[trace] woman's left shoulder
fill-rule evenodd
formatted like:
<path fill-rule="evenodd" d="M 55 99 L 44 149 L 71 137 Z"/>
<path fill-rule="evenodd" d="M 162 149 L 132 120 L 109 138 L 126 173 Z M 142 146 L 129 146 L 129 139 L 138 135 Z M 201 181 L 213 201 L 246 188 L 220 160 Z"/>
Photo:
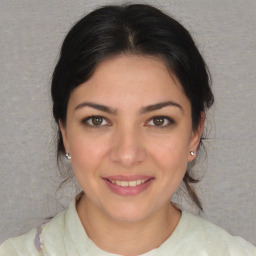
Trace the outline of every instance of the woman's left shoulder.
<path fill-rule="evenodd" d="M 185 211 L 184 210 L 183 215 L 186 229 L 186 233 L 187 239 L 197 240 L 197 245 L 199 242 L 200 246 L 215 249 L 216 254 L 214 255 L 219 255 L 217 251 L 226 253 L 223 255 L 234 256 L 243 256 L 256 256 L 256 247 L 242 238 L 238 236 L 234 236 L 229 233 L 222 228 L 214 224 L 199 216 L 194 215 Z"/>

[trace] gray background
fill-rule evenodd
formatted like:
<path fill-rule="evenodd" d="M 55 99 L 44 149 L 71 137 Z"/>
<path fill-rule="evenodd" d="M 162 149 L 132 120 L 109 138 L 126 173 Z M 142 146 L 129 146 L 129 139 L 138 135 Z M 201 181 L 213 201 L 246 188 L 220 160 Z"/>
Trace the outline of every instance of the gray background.
<path fill-rule="evenodd" d="M 1 27 L 0 42 L 0 153 L 0 242 L 11 236 L 18 235 L 41 223 L 45 217 L 53 215 L 62 209 L 61 205 L 66 206 L 75 192 L 74 186 L 70 185 L 55 193 L 60 181 L 56 167 L 54 143 L 54 124 L 52 119 L 49 87 L 51 75 L 64 36 L 72 24 L 84 14 L 101 5 L 111 3 L 120 3 L 120 1 L 88 0 L 67 1 L 53 0 L 0 0 L 0 23 Z M 256 245 L 256 177 L 255 173 L 256 137 L 256 88 L 255 84 L 256 38 L 256 0 L 228 0 L 208 1 L 198 0 L 156 0 L 143 2 L 154 4 L 171 14 L 184 24 L 193 34 L 210 68 L 213 79 L 213 89 L 216 99 L 216 104 L 209 114 L 211 122 L 208 126 L 210 140 L 207 141 L 208 160 L 202 164 L 201 168 L 208 166 L 204 173 L 204 179 L 197 188 L 203 200 L 205 218 L 223 227 L 235 235 L 240 235 Z M 188 203 L 182 202 L 188 207 Z"/>

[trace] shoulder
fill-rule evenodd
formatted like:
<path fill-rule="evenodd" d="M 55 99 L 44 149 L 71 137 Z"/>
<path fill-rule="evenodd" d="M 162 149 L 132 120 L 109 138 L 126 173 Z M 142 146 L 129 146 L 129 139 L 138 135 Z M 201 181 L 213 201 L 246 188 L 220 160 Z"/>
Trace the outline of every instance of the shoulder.
<path fill-rule="evenodd" d="M 0 246 L 0 256 L 26 256 L 59 255 L 63 256 L 67 255 L 78 255 L 74 253 L 79 239 L 84 238 L 84 244 L 88 240 L 85 232 L 76 211 L 76 197 L 70 203 L 68 208 L 64 211 L 55 216 L 55 217 L 38 229 L 34 229 L 30 231 L 26 234 L 18 237 L 9 239 Z"/>
<path fill-rule="evenodd" d="M 47 223 L 40 228 L 31 230 L 27 233 L 23 235 L 9 239 L 3 243 L 0 247 L 0 256 L 26 256 L 31 255 L 29 256 L 34 256 L 45 255 L 40 251 L 44 251 L 44 239 L 52 241 L 50 240 L 54 239 L 56 241 L 63 242 L 63 232 L 65 224 L 64 225 L 65 219 L 65 211 L 56 216 Z"/>
<path fill-rule="evenodd" d="M 223 229 L 208 221 L 198 216 L 196 216 L 185 211 L 183 213 L 184 231 L 186 234 L 186 241 L 191 243 L 195 243 L 199 248 L 207 248 L 210 252 L 219 253 L 223 253 L 220 255 L 228 255 L 232 256 L 235 255 L 252 256 L 256 256 L 256 249 L 253 245 L 246 241 L 242 238 L 237 236 L 233 236 Z"/>
<path fill-rule="evenodd" d="M 39 256 L 39 252 L 36 249 L 35 244 L 34 246 L 34 241 L 36 234 L 36 229 L 33 229 L 27 233 L 23 235 L 18 237 L 12 238 L 6 241 L 1 245 L 0 246 L 0 255 L 3 256 L 25 256 L 29 255 L 34 256 Z"/>

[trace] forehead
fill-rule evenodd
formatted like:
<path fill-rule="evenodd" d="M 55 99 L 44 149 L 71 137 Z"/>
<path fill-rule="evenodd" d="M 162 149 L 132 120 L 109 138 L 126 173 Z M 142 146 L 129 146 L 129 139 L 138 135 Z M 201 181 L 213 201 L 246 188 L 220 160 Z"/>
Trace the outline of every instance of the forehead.
<path fill-rule="evenodd" d="M 116 107 L 120 106 L 121 107 L 130 104 L 130 106 L 148 105 L 157 102 L 170 100 L 179 102 L 179 104 L 189 104 L 187 97 L 186 97 L 178 80 L 168 69 L 164 61 L 160 58 L 148 56 L 128 55 L 121 55 L 107 59 L 99 64 L 94 73 L 90 79 L 73 90 L 70 97 L 71 103 L 78 104 L 82 101 L 94 101 Z"/>
<path fill-rule="evenodd" d="M 123 82 L 129 81 L 140 82 L 138 81 L 144 82 L 148 80 L 147 82 L 150 86 L 150 80 L 155 81 L 156 79 L 160 82 L 165 79 L 170 80 L 182 89 L 182 87 L 178 81 L 175 75 L 170 72 L 167 67 L 166 62 L 162 58 L 153 56 L 149 56 L 130 54 L 121 54 L 107 59 L 103 61 L 99 64 L 90 80 L 102 79 L 103 75 L 105 79 L 109 79 L 113 81 L 118 80 L 123 80 Z"/>

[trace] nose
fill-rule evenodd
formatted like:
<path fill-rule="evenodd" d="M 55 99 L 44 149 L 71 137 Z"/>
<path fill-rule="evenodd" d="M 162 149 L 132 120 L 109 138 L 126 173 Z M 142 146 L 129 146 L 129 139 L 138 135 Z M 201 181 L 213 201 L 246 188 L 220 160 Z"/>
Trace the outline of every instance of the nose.
<path fill-rule="evenodd" d="M 119 164 L 126 168 L 129 168 L 139 164 L 143 162 L 146 158 L 146 151 L 142 136 L 141 135 L 136 129 L 132 128 L 124 127 L 126 128 L 116 130 L 113 136 L 111 141 L 112 145 L 109 154 L 110 159 L 114 162 Z"/>

